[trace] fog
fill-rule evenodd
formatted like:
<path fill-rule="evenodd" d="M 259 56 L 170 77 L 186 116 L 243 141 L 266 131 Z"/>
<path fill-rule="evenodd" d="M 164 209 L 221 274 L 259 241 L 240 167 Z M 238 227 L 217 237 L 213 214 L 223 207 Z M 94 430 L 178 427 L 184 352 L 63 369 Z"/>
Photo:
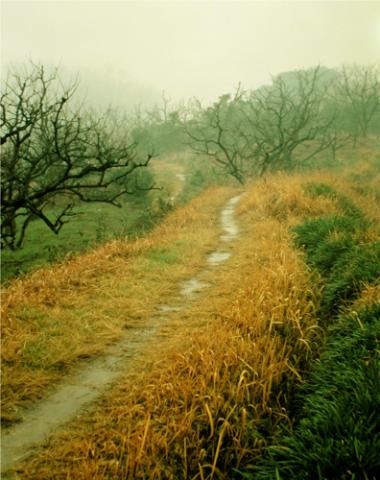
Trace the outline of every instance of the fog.
<path fill-rule="evenodd" d="M 195 96 L 210 102 L 223 93 L 232 91 L 240 81 L 246 88 L 255 88 L 270 81 L 270 76 L 285 71 L 321 64 L 333 68 L 344 63 L 373 63 L 380 60 L 380 2 L 312 1 L 227 1 L 210 2 L 202 1 L 53 1 L 2 1 L 1 57 L 2 67 L 30 60 L 51 65 L 59 65 L 66 71 L 79 71 L 82 82 L 89 89 L 89 95 L 110 103 L 116 103 L 119 96 L 126 102 L 151 103 L 160 98 L 162 91 L 174 101 Z"/>

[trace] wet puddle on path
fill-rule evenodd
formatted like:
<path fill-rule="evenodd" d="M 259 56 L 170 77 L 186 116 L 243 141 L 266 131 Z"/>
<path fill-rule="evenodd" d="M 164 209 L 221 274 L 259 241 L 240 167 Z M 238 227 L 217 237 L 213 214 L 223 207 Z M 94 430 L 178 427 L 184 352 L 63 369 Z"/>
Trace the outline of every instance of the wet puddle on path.
<path fill-rule="evenodd" d="M 162 304 L 157 307 L 159 313 L 151 317 L 145 325 L 128 330 L 122 340 L 109 348 L 106 354 L 92 360 L 76 374 L 71 376 L 55 387 L 55 391 L 31 409 L 25 412 L 23 421 L 2 432 L 1 453 L 1 471 L 4 472 L 30 455 L 33 445 L 37 445 L 46 440 L 48 436 L 65 423 L 74 418 L 81 408 L 96 400 L 113 381 L 125 371 L 128 362 L 132 363 L 134 359 L 142 350 L 145 345 L 157 335 L 170 318 L 165 318 L 165 313 L 179 311 L 203 289 L 210 286 L 199 278 L 208 268 L 216 266 L 230 258 L 231 254 L 228 250 L 221 249 L 213 252 L 207 257 L 207 266 L 202 272 L 181 284 L 179 290 L 180 297 L 175 305 Z M 229 200 L 221 213 L 221 224 L 223 232 L 220 239 L 223 243 L 231 241 L 240 233 L 234 218 L 234 211 L 241 194 Z"/>
<path fill-rule="evenodd" d="M 231 256 L 231 252 L 223 251 L 216 251 L 214 252 L 208 256 L 207 261 L 210 265 L 216 265 L 225 261 Z"/>
<path fill-rule="evenodd" d="M 200 280 L 196 277 L 194 277 L 189 280 L 188 280 L 183 283 L 180 291 L 181 295 L 185 296 L 186 297 L 190 297 L 204 288 L 209 285 Z"/>

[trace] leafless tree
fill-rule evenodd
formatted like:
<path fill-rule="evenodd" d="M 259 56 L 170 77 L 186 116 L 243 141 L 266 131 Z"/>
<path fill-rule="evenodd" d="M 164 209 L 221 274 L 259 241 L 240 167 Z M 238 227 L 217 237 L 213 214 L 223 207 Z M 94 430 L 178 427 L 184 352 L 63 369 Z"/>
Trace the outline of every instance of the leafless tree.
<path fill-rule="evenodd" d="M 268 169 L 288 169 L 309 161 L 319 153 L 329 148 L 334 143 L 338 145 L 334 130 L 335 112 L 323 108 L 327 87 L 323 79 L 323 73 L 319 67 L 310 70 L 292 72 L 288 76 L 281 75 L 273 79 L 273 84 L 250 92 L 245 92 L 238 88 L 234 96 L 224 95 L 211 107 L 203 111 L 198 102 L 198 112 L 191 121 L 186 122 L 186 127 L 190 145 L 196 152 L 208 155 L 242 184 L 248 174 L 263 175 Z"/>
<path fill-rule="evenodd" d="M 346 66 L 341 69 L 335 88 L 336 98 L 341 110 L 345 117 L 346 129 L 348 123 L 348 129 L 355 138 L 359 136 L 366 137 L 368 134 L 372 123 L 376 116 L 380 116 L 380 71 L 378 65 L 366 66 L 355 66 Z"/>
<path fill-rule="evenodd" d="M 251 93 L 245 101 L 242 110 L 242 120 L 239 126 L 239 134 L 244 138 L 245 152 L 245 157 L 249 157 L 254 172 L 259 175 L 263 174 L 269 169 L 289 169 L 308 162 L 319 153 L 329 148 L 336 140 L 333 130 L 335 118 L 335 112 L 325 111 L 323 107 L 327 88 L 322 79 L 322 74 L 319 67 L 309 70 L 293 72 L 288 78 L 282 75 L 275 78 L 271 86 L 259 89 Z"/>
<path fill-rule="evenodd" d="M 225 95 L 221 96 L 218 101 L 208 108 L 204 109 L 199 101 L 195 99 L 192 106 L 191 113 L 191 118 L 187 117 L 184 122 L 185 129 L 189 139 L 188 145 L 197 153 L 205 155 L 209 157 L 226 172 L 236 178 L 240 183 L 244 183 L 245 176 L 243 150 L 241 147 L 241 139 L 237 134 L 238 127 L 236 123 L 237 117 L 238 105 L 241 99 L 242 93 L 238 87 L 235 96 Z"/>
<path fill-rule="evenodd" d="M 56 235 L 74 212 L 74 207 L 79 202 L 104 202 L 121 207 L 120 198 L 130 192 L 127 186 L 123 188 L 121 184 L 135 169 L 147 166 L 152 155 L 148 155 L 144 160 L 138 160 L 136 152 L 136 144 L 129 142 L 127 134 L 116 117 L 108 113 L 99 116 L 75 106 L 76 82 L 67 87 L 61 85 L 56 70 L 48 74 L 40 64 L 22 73 L 12 72 L 5 83 L 1 99 L 1 214 L 2 248 L 16 249 L 22 245 L 27 227 L 33 219 L 40 218 Z M 50 206 L 55 203 L 54 215 Z"/>

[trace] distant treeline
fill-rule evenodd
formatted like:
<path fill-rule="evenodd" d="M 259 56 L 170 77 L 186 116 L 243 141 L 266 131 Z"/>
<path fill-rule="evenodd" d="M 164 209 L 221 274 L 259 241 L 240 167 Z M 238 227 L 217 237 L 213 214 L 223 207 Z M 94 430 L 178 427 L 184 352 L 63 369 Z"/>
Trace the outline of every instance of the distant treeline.
<path fill-rule="evenodd" d="M 36 218 L 40 219 L 56 234 L 74 213 L 78 202 L 101 202 L 121 206 L 121 201 L 142 190 L 147 191 L 153 187 L 153 176 L 136 175 L 146 169 L 152 157 L 188 149 L 207 157 L 216 165 L 242 183 L 250 176 L 260 176 L 273 169 L 291 169 L 312 163 L 318 154 L 327 153 L 334 161 L 337 149 L 351 142 L 356 143 L 357 138 L 380 134 L 380 75 L 378 66 L 349 66 L 334 70 L 322 67 L 283 73 L 273 78 L 272 84 L 255 90 L 237 89 L 235 93 L 222 95 L 214 104 L 204 107 L 196 98 L 176 106 L 164 94 L 161 104 L 147 110 L 137 109 L 128 113 L 110 108 L 102 112 L 90 108 L 80 102 L 77 80 L 65 86 L 57 71 L 32 64 L 27 67 L 9 72 L 2 89 L 1 102 L 1 206 L 2 247 L 13 249 L 21 247 L 29 223 Z M 60 206 L 60 210 L 53 218 L 48 212 L 52 204 Z"/>
<path fill-rule="evenodd" d="M 193 108 L 189 111 L 188 120 L 185 125 L 192 149 L 210 157 L 230 174 L 242 183 L 250 175 L 263 175 L 267 170 L 280 169 L 291 169 L 300 165 L 310 164 L 319 152 L 327 152 L 334 161 L 337 149 L 350 142 L 356 143 L 358 138 L 380 134 L 380 69 L 376 66 L 349 66 L 336 71 L 322 67 L 283 73 L 273 78 L 272 84 L 252 91 L 246 91 L 240 88 L 233 94 L 222 95 L 212 106 L 205 108 L 197 101 L 193 102 Z"/>

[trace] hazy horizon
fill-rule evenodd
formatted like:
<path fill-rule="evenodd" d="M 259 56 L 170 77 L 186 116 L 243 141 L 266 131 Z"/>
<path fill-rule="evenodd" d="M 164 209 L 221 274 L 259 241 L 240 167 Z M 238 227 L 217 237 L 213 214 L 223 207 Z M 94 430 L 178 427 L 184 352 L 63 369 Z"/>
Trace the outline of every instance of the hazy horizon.
<path fill-rule="evenodd" d="M 211 101 L 223 93 L 233 91 L 240 81 L 245 88 L 256 88 L 270 81 L 271 76 L 284 71 L 310 67 L 319 64 L 332 68 L 347 63 L 369 64 L 380 61 L 380 2 L 356 1 L 321 2 L 317 1 L 267 1 L 263 2 L 233 1 L 206 2 L 202 1 L 30 1 L 2 1 L 1 62 L 5 68 L 10 64 L 31 61 L 52 65 L 59 65 L 70 71 L 78 71 L 84 83 L 100 78 L 103 85 L 99 95 L 111 98 L 118 90 L 108 92 L 104 85 L 119 85 L 121 89 L 140 87 L 140 98 L 158 98 L 163 90 L 174 102 L 196 96 L 206 101 Z"/>

